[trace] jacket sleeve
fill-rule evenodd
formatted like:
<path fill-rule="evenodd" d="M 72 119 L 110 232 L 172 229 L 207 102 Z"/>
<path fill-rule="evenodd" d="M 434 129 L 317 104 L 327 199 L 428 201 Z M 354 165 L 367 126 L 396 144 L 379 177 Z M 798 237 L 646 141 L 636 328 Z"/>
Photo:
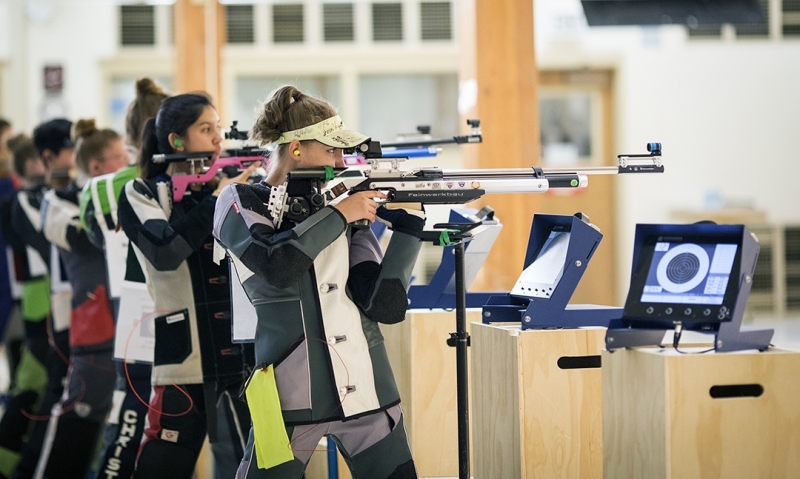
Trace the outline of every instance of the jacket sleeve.
<path fill-rule="evenodd" d="M 104 239 L 101 228 L 97 221 L 95 207 L 94 203 L 92 199 L 91 184 L 95 179 L 93 178 L 88 180 L 79 197 L 79 220 L 90 242 L 100 249 L 104 249 Z"/>
<path fill-rule="evenodd" d="M 55 191 L 51 190 L 46 193 L 40 209 L 42 225 L 42 230 L 46 239 L 62 249 L 80 254 L 85 254 L 96 248 L 90 241 L 79 220 L 80 210 L 77 204 L 58 196 Z"/>
<path fill-rule="evenodd" d="M 372 231 L 368 229 L 358 231 L 353 234 L 350 251 L 351 263 L 348 281 L 348 288 L 353 300 L 371 320 L 382 323 L 393 324 L 403 320 L 408 306 L 407 292 L 412 271 L 421 247 L 421 242 L 414 236 L 397 231 L 393 233 L 385 253 L 381 259 L 379 246 Z"/>
<path fill-rule="evenodd" d="M 275 227 L 266 205 L 269 198 L 269 187 L 258 185 L 230 185 L 221 192 L 214 215 L 214 236 L 229 252 L 237 257 L 248 269 L 261 276 L 274 287 L 283 289 L 297 283 L 303 274 L 310 269 L 316 256 L 344 232 L 347 226 L 344 217 L 334 208 L 326 207 L 290 229 L 278 232 Z"/>
<path fill-rule="evenodd" d="M 195 207 L 179 218 L 170 220 L 156 199 L 155 195 L 140 178 L 126 184 L 120 194 L 118 209 L 118 220 L 129 240 L 138 247 L 157 271 L 169 271 L 177 269 L 192 253 L 200 249 L 211 231 L 213 213 L 216 197 L 210 195 L 206 197 Z"/>
<path fill-rule="evenodd" d="M 39 203 L 32 203 L 26 191 L 20 191 L 11 206 L 11 226 L 14 235 L 20 239 L 21 252 L 26 251 L 26 246 L 30 246 L 39 254 L 46 265 L 49 265 L 50 255 L 50 243 L 45 237 L 41 227 L 41 218 L 39 210 Z"/>

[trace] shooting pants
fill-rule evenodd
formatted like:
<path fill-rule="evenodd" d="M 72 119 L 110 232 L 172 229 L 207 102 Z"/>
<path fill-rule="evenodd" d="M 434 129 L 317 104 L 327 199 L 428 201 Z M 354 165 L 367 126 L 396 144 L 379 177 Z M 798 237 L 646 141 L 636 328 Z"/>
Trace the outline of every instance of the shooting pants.
<path fill-rule="evenodd" d="M 36 413 L 37 418 L 27 443 L 24 447 L 18 466 L 12 477 L 16 479 L 31 479 L 34 474 L 44 442 L 52 409 L 64 392 L 64 382 L 68 369 L 68 358 L 70 353 L 69 338 L 69 330 L 65 330 L 53 334 L 53 347 L 48 347 L 45 357 L 44 365 L 48 376 L 47 385 L 42 400 Z"/>
<path fill-rule="evenodd" d="M 146 363 L 127 364 L 127 375 L 122 361 L 116 361 L 117 375 L 117 385 L 114 394 L 114 404 L 112 411 L 115 417 L 110 417 L 104 433 L 104 450 L 101 454 L 101 460 L 97 474 L 97 479 L 129 479 L 133 474 L 137 457 L 144 432 L 145 422 L 148 410 L 147 405 L 151 392 L 151 365 Z"/>
<path fill-rule="evenodd" d="M 417 478 L 403 422 L 401 406 L 397 405 L 387 410 L 374 413 L 356 419 L 298 426 L 287 426 L 287 432 L 290 439 L 294 460 L 268 469 L 259 469 L 255 455 L 253 433 L 251 429 L 244 457 L 237 473 L 236 479 L 298 479 L 302 477 L 313 452 L 321 439 L 325 436 L 331 436 L 339 448 L 350 470 L 353 479 L 413 479 Z"/>
<path fill-rule="evenodd" d="M 154 386 L 146 423 L 145 435 L 136 465 L 135 479 L 191 479 L 204 439 L 208 433 L 220 477 L 233 477 L 236 467 L 243 455 L 246 442 L 246 428 L 250 423 L 250 416 L 246 403 L 237 397 L 243 381 L 239 379 L 233 382 L 184 385 L 178 386 Z M 217 424 L 209 425 L 209 419 Z M 216 420 L 221 415 L 223 420 Z M 207 406 L 213 408 L 209 412 Z"/>
<path fill-rule="evenodd" d="M 35 475 L 36 479 L 84 479 L 96 457 L 98 442 L 110 408 L 116 375 L 111 349 L 103 351 L 88 353 L 74 354 L 70 357 L 71 363 L 64 392 L 60 401 L 53 409 Z"/>

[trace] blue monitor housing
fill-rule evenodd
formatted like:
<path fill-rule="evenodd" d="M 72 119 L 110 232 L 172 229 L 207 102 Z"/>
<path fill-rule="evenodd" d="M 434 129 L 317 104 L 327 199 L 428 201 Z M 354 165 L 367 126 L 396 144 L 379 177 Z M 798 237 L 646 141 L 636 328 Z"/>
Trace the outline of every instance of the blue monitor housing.
<path fill-rule="evenodd" d="M 580 212 L 572 216 L 560 215 L 534 215 L 523 272 L 509 294 L 491 296 L 483 308 L 483 323 L 520 321 L 523 329 L 546 328 L 572 328 L 590 326 L 608 326 L 610 319 L 618 319 L 622 314 L 622 308 L 591 305 L 572 305 L 568 304 L 603 236 L 589 221 L 588 217 Z"/>
<path fill-rule="evenodd" d="M 714 349 L 718 351 L 732 351 L 744 349 L 768 349 L 774 330 L 745 328 L 741 326 L 746 302 L 750 292 L 760 246 L 755 236 L 744 225 L 717 225 L 709 222 L 687 225 L 637 225 L 633 258 L 631 283 L 622 318 L 610 324 L 606 339 L 608 349 L 658 344 L 662 342 L 666 330 L 675 329 L 677 334 L 684 329 L 715 334 Z"/>

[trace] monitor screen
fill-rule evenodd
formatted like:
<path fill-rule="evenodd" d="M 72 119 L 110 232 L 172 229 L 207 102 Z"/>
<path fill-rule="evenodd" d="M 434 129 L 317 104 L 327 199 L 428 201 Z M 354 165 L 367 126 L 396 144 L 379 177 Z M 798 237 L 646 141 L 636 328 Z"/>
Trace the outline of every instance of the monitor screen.
<path fill-rule="evenodd" d="M 645 303 L 668 303 L 722 305 L 737 249 L 737 244 L 709 244 L 656 242 L 653 257 L 640 300 Z"/>
<path fill-rule="evenodd" d="M 673 323 L 677 321 L 711 324 L 729 320 L 738 292 L 738 278 L 740 267 L 741 248 L 735 238 L 693 237 L 667 237 L 659 236 L 644 239 L 626 304 L 624 316 L 634 322 L 655 320 Z"/>
<path fill-rule="evenodd" d="M 555 226 L 542 246 L 533 262 L 523 271 L 512 290 L 510 295 L 524 297 L 549 298 L 558 284 L 563 275 L 571 233 L 567 227 Z"/>

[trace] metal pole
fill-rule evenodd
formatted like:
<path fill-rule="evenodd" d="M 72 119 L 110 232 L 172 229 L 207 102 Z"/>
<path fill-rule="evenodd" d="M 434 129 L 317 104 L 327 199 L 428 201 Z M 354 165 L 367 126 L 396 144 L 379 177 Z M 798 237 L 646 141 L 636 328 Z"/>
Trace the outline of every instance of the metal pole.
<path fill-rule="evenodd" d="M 468 370 L 467 355 L 469 340 L 469 336 L 466 330 L 466 292 L 464 282 L 464 261 L 465 249 L 463 241 L 454 245 L 455 261 L 456 327 L 454 338 L 456 342 L 457 368 L 457 410 L 458 432 L 459 468 L 459 479 L 470 479 L 469 431 L 468 400 Z"/>
<path fill-rule="evenodd" d="M 338 468 L 337 448 L 333 439 L 329 436 L 327 439 L 327 453 L 328 475 L 328 479 L 339 479 Z"/>

